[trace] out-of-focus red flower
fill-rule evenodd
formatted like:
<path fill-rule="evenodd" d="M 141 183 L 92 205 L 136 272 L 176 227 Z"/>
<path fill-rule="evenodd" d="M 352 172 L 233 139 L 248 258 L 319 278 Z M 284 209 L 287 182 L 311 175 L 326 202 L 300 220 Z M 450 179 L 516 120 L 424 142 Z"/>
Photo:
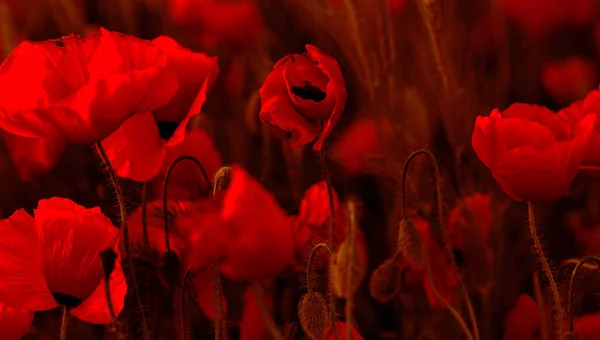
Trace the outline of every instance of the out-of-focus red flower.
<path fill-rule="evenodd" d="M 210 266 L 209 266 L 202 269 L 195 274 L 192 280 L 192 285 L 194 289 L 195 297 L 196 302 L 207 318 L 214 320 L 216 317 L 215 302 L 215 282 L 213 278 L 213 274 Z M 220 309 L 222 316 L 226 315 L 228 307 L 225 297 L 221 295 Z"/>
<path fill-rule="evenodd" d="M 100 264 L 99 253 L 106 249 L 115 247 L 118 236 L 118 231 L 98 208 L 86 209 L 67 199 L 52 198 L 40 201 L 34 213 L 35 219 L 23 210 L 18 210 L 8 219 L 0 222 L 0 300 L 10 307 L 32 312 L 46 310 L 62 305 L 70 308 L 71 314 L 84 321 L 97 324 L 108 324 L 112 322 L 106 303 L 104 289 L 102 282 L 103 274 Z M 123 308 L 127 285 L 118 260 L 110 279 L 110 286 L 114 308 L 117 315 Z"/>
<path fill-rule="evenodd" d="M 507 17 L 519 25 L 531 39 L 536 39 L 541 38 L 552 30 L 565 25 L 578 25 L 590 22 L 594 17 L 596 6 L 595 0 L 582 0 L 573 2 L 569 0 L 501 0 L 500 4 Z"/>
<path fill-rule="evenodd" d="M 186 128 L 189 121 L 193 116 L 199 114 L 206 99 L 207 93 L 216 79 L 219 69 L 216 57 L 209 57 L 202 53 L 195 53 L 182 47 L 170 37 L 162 36 L 152 40 L 168 57 L 168 66 L 177 76 L 179 84 L 179 89 L 167 103 L 150 111 L 139 113 L 126 120 L 117 130 L 102 142 L 111 163 L 118 175 L 138 181 L 146 181 L 156 176 L 164 163 L 167 150 L 183 142 L 186 135 Z"/>
<path fill-rule="evenodd" d="M 593 61 L 580 57 L 574 56 L 564 60 L 548 62 L 542 67 L 541 76 L 542 84 L 546 90 L 558 101 L 565 102 L 582 99 L 588 91 L 594 89 L 597 83 L 597 69 L 596 65 Z"/>
<path fill-rule="evenodd" d="M 549 109 L 540 106 L 523 104 L 514 104 L 501 113 L 497 108 L 487 117 L 477 117 L 472 138 L 472 146 L 479 158 L 491 171 L 493 176 L 506 193 L 516 201 L 538 200 L 545 201 L 552 201 L 567 193 L 588 148 L 592 134 L 595 116 L 587 116 L 575 125 L 567 124 Z"/>
<path fill-rule="evenodd" d="M 2 338 L 6 340 L 20 340 L 30 328 L 33 320 L 33 313 L 8 307 L 1 303 L 0 304 L 0 334 L 2 334 Z"/>
<path fill-rule="evenodd" d="M 391 16 L 395 16 L 398 15 L 403 12 L 403 11 L 408 3 L 408 1 L 406 0 L 388 0 L 387 2 L 388 6 L 388 10 Z"/>
<path fill-rule="evenodd" d="M 66 144 L 62 140 L 56 139 L 34 138 L 18 136 L 7 132 L 2 132 L 1 135 L 17 173 L 22 181 L 27 182 L 53 169 L 57 164 L 61 155 L 65 148 Z"/>
<path fill-rule="evenodd" d="M 362 119 L 349 126 L 331 148 L 330 157 L 341 165 L 348 173 L 355 174 L 364 169 L 367 164 L 369 157 L 377 155 L 381 152 L 381 146 L 382 137 L 379 133 L 389 133 L 389 124 L 386 120 L 379 123 L 382 131 L 378 130 L 377 122 L 372 119 Z"/>
<path fill-rule="evenodd" d="M 165 104 L 177 90 L 177 79 L 174 73 L 167 65 L 167 57 L 152 43 L 130 36 L 108 31 L 102 28 L 84 38 L 74 35 L 41 42 L 23 42 L 10 54 L 0 67 L 0 128 L 16 135 L 35 138 L 49 138 L 84 144 L 100 141 L 117 130 L 122 123 L 133 114 L 147 112 Z"/>
<path fill-rule="evenodd" d="M 268 338 L 269 332 L 259 306 L 253 287 L 250 286 L 246 288 L 243 294 L 244 307 L 242 316 L 239 322 L 240 334 L 240 340 L 246 340 L 263 339 Z M 269 310 L 272 308 L 273 304 L 269 297 L 264 293 L 262 297 L 264 306 Z"/>
<path fill-rule="evenodd" d="M 264 26 L 262 17 L 256 3 L 250 0 L 244 0 L 233 2 L 218 0 L 168 0 L 166 4 L 168 17 L 173 23 L 197 35 L 200 39 L 200 43 L 206 48 L 213 48 L 217 46 L 236 44 L 247 44 L 255 42 L 259 37 Z"/>
<path fill-rule="evenodd" d="M 296 146 L 307 144 L 318 138 L 314 146 L 314 151 L 319 151 L 322 147 L 324 139 L 328 136 L 340 117 L 345 107 L 347 96 L 345 82 L 338 64 L 333 58 L 324 54 L 317 48 L 311 45 L 306 45 L 307 51 L 305 55 L 295 54 L 284 57 L 278 61 L 260 89 L 262 104 L 259 118 L 270 126 L 282 137 L 288 138 L 291 145 Z"/>
<path fill-rule="evenodd" d="M 185 155 L 194 157 L 201 163 L 210 181 L 213 181 L 216 173 L 222 166 L 221 156 L 215 148 L 212 140 L 204 130 L 200 129 L 196 129 L 188 132 L 183 142 L 177 145 L 167 149 L 166 158 L 157 178 L 154 182 L 155 190 L 158 194 L 157 197 L 162 197 L 164 181 L 166 173 L 173 162 L 178 158 Z M 212 192 L 212 187 L 207 183 L 200 169 L 190 161 L 182 161 L 175 166 L 171 173 L 171 177 L 169 180 L 168 199 L 184 200 L 197 199 L 202 197 L 206 197 L 208 193 Z"/>
<path fill-rule="evenodd" d="M 514 307 L 509 312 L 505 318 L 504 327 L 504 335 L 503 339 L 508 340 L 534 340 L 539 338 L 540 326 L 540 318 L 537 305 L 534 299 L 530 296 L 522 293 L 517 299 Z"/>
<path fill-rule="evenodd" d="M 594 313 L 577 317 L 574 321 L 574 332 L 578 335 L 580 340 L 595 340 L 600 339 L 600 313 Z"/>
<path fill-rule="evenodd" d="M 362 336 L 358 333 L 354 327 L 352 327 L 352 335 L 351 339 L 347 339 L 346 332 L 346 324 L 345 322 L 337 321 L 336 325 L 340 340 L 363 340 Z M 334 331 L 332 327 L 333 326 L 329 326 L 326 331 L 323 340 L 334 340 L 336 339 Z"/>

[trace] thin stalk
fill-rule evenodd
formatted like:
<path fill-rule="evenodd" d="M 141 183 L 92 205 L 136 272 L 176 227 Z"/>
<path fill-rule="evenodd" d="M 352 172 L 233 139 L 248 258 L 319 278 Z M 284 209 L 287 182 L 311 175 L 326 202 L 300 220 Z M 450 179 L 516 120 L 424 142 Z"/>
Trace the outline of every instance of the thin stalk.
<path fill-rule="evenodd" d="M 118 318 L 115 311 L 111 296 L 110 285 L 110 275 L 105 275 L 103 279 L 104 290 L 105 292 L 105 297 L 110 316 L 111 316 L 112 322 L 118 340 L 119 339 L 123 339 L 122 334 L 120 330 L 120 327 L 118 323 Z M 102 261 L 100 261 L 104 272 L 106 270 Z"/>
<path fill-rule="evenodd" d="M 60 340 L 66 340 L 67 338 L 69 319 L 69 314 L 67 306 L 63 306 L 62 313 L 61 321 L 60 336 Z"/>
<path fill-rule="evenodd" d="M 211 185 L 211 182 L 204 168 L 198 159 L 188 155 L 184 155 L 179 157 L 172 162 L 167 170 L 163 186 L 163 204 L 164 226 L 165 240 L 166 250 L 169 251 L 171 250 L 170 245 L 168 229 L 168 222 L 167 205 L 168 201 L 167 197 L 168 191 L 168 184 L 173 170 L 177 164 L 183 161 L 187 160 L 191 161 L 200 169 L 207 184 L 210 189 Z"/>
<path fill-rule="evenodd" d="M 473 306 L 467 289 L 455 259 L 453 251 L 452 242 L 446 230 L 445 221 L 446 221 L 443 206 L 443 199 L 440 181 L 441 178 L 439 166 L 435 157 L 429 150 L 422 149 L 414 152 L 410 155 L 406 161 L 403 169 L 401 186 L 402 190 L 401 195 L 401 208 L 402 218 L 406 218 L 406 182 L 408 169 L 410 164 L 415 157 L 422 154 L 428 157 L 432 163 L 434 172 L 433 184 L 435 189 L 436 205 L 440 227 L 444 241 L 444 248 L 450 261 L 451 266 L 459 284 L 459 290 L 466 305 L 473 332 L 473 336 L 474 340 L 479 340 L 479 330 Z"/>
<path fill-rule="evenodd" d="M 252 284 L 256 300 L 264 321 L 272 337 L 276 340 L 285 340 L 285 339 L 276 326 L 274 321 L 272 317 L 266 307 L 263 300 L 263 292 L 261 287 L 259 283 L 253 282 Z"/>
<path fill-rule="evenodd" d="M 574 292 L 574 288 L 575 280 L 580 269 L 586 262 L 596 262 L 597 265 L 600 266 L 600 257 L 594 256 L 586 256 L 580 260 L 577 264 L 573 270 L 571 277 L 569 286 L 569 290 L 567 304 L 567 311 L 569 314 L 569 332 L 573 334 L 574 326 L 574 312 L 572 303 Z"/>
<path fill-rule="evenodd" d="M 211 269 L 213 277 L 215 316 L 215 340 L 220 340 L 221 336 L 221 329 L 222 325 L 221 321 L 222 315 L 222 304 L 221 306 L 222 286 L 221 277 L 216 264 L 211 264 Z M 220 187 L 224 187 L 221 184 L 222 181 L 229 181 L 229 174 L 224 174 L 224 176 L 216 176 L 213 185 L 213 199 Z"/>
<path fill-rule="evenodd" d="M 188 278 L 191 273 L 192 268 L 188 268 L 190 269 L 186 270 L 183 276 L 182 281 L 179 288 L 180 290 L 179 323 L 179 329 L 180 333 L 179 336 L 181 340 L 187 340 L 188 336 L 186 321 L 186 311 L 185 307 L 186 303 L 186 287 Z"/>
<path fill-rule="evenodd" d="M 137 277 L 135 270 L 133 258 L 131 254 L 127 222 L 127 216 L 125 200 L 120 187 L 118 184 L 118 178 L 101 143 L 97 142 L 95 145 L 102 162 L 106 168 L 109 174 L 111 184 L 113 185 L 118 202 L 120 211 L 121 227 L 120 231 L 122 234 L 123 238 L 122 238 L 131 281 L 132 292 L 134 296 L 140 318 L 143 338 L 145 340 L 150 340 L 151 336 L 148 324 L 139 291 Z"/>
<path fill-rule="evenodd" d="M 546 311 L 543 294 L 542 293 L 541 285 L 538 273 L 536 271 L 533 276 L 534 293 L 540 319 L 540 340 L 549 340 L 549 336 L 550 332 L 549 333 L 548 326 L 546 316 Z"/>
<path fill-rule="evenodd" d="M 564 312 L 559 292 L 549 264 L 546 259 L 540 240 L 537 234 L 534 206 L 532 202 L 527 201 L 529 221 L 529 229 L 530 235 L 533 241 L 533 245 L 534 251 L 541 265 L 543 271 L 549 283 L 549 287 L 550 291 L 556 311 L 556 317 L 558 336 L 560 340 L 564 340 Z"/>
<path fill-rule="evenodd" d="M 313 292 L 312 277 L 312 269 L 314 258 L 317 252 L 321 248 L 325 248 L 329 253 L 330 257 L 333 256 L 333 250 L 328 243 L 318 243 L 312 250 L 309 256 L 307 266 L 307 280 L 308 292 L 311 293 Z M 335 338 L 337 340 L 339 340 L 339 333 L 337 329 L 336 321 L 335 306 L 335 298 L 332 290 L 332 286 L 330 283 L 329 288 L 329 308 L 332 328 L 334 332 Z"/>
<path fill-rule="evenodd" d="M 321 149 L 320 154 L 320 164 L 326 181 L 329 203 L 330 212 L 329 225 L 329 244 L 333 249 L 334 222 L 335 208 L 334 202 L 333 187 L 331 178 L 325 157 L 324 149 Z"/>
<path fill-rule="evenodd" d="M 149 244 L 148 234 L 147 227 L 147 192 L 148 184 L 146 180 L 143 184 L 142 188 L 141 199 L 141 214 L 142 214 L 141 218 L 142 224 L 143 240 L 145 245 L 148 246 Z"/>
<path fill-rule="evenodd" d="M 354 259 L 356 226 L 355 205 L 351 200 L 348 204 L 349 224 L 348 237 L 349 243 L 348 255 L 346 279 L 346 291 L 348 295 L 346 301 L 345 307 L 346 329 L 346 339 L 352 339 L 352 315 L 353 295 L 351 291 L 352 270 Z"/>

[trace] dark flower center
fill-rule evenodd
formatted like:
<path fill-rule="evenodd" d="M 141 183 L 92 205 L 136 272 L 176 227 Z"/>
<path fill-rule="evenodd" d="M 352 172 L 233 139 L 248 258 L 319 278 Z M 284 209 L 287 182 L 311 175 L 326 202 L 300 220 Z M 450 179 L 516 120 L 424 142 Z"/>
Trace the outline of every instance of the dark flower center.
<path fill-rule="evenodd" d="M 67 307 L 74 308 L 80 305 L 83 301 L 84 300 L 67 294 L 59 293 L 52 293 L 52 295 L 56 302 L 61 305 Z"/>
<path fill-rule="evenodd" d="M 158 131 L 159 129 L 159 134 L 162 139 L 166 140 L 170 139 L 179 125 L 180 124 L 172 122 L 164 121 L 157 121 Z"/>
<path fill-rule="evenodd" d="M 294 95 L 299 97 L 305 100 L 311 100 L 316 102 L 320 102 L 324 100 L 328 95 L 317 87 L 312 85 L 309 81 L 305 81 L 302 86 L 292 86 L 291 91 Z"/>
<path fill-rule="evenodd" d="M 62 40 L 60 39 L 55 39 L 54 41 L 53 39 L 53 43 L 57 46 L 60 47 L 64 47 L 64 44 Z"/>

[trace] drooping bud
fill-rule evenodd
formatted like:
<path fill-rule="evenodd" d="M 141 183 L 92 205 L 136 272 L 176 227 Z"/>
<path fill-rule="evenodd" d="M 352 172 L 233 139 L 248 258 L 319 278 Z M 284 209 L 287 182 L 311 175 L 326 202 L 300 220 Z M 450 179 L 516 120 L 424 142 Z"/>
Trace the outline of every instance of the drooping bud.
<path fill-rule="evenodd" d="M 302 296 L 299 302 L 298 311 L 299 319 L 305 334 L 313 340 L 318 340 L 322 339 L 328 326 L 330 325 L 331 321 L 327 304 L 325 300 L 320 293 L 312 291 Z"/>
<path fill-rule="evenodd" d="M 401 288 L 401 284 L 402 274 L 398 265 L 393 259 L 388 259 L 379 266 L 372 274 L 369 286 L 371 296 L 376 300 L 382 303 L 386 303 L 392 300 Z"/>
<path fill-rule="evenodd" d="M 331 257 L 330 266 L 330 281 L 332 285 L 333 291 L 336 295 L 342 298 L 347 298 L 353 295 L 358 289 L 366 273 L 366 259 L 363 253 L 356 244 L 352 245 L 347 239 L 340 246 L 336 254 Z M 353 260 L 350 261 L 352 255 Z"/>

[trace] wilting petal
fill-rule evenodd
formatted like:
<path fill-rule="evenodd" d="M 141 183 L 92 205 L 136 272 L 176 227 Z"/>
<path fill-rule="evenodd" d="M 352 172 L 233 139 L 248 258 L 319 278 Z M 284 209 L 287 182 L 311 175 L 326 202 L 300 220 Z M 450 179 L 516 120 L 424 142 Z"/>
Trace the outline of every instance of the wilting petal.
<path fill-rule="evenodd" d="M 40 243 L 41 254 L 45 278 L 50 290 L 54 295 L 61 294 L 80 299 L 85 299 L 96 289 L 103 276 L 98 260 L 100 252 L 107 248 L 113 247 L 117 239 L 118 229 L 114 227 L 108 218 L 101 213 L 99 208 L 87 209 L 67 199 L 61 198 L 52 198 L 40 201 L 34 212 Z"/>
<path fill-rule="evenodd" d="M 27 311 L 10 308 L 0 303 L 0 332 L 3 340 L 20 340 L 30 328 L 33 320 L 33 313 Z"/>
<path fill-rule="evenodd" d="M 8 306 L 29 311 L 38 311 L 50 309 L 57 305 L 50 292 L 45 281 L 38 248 L 38 239 L 34 219 L 23 210 L 18 210 L 8 219 L 0 221 L 0 278 L 0 300 Z"/>
<path fill-rule="evenodd" d="M 103 280 L 90 296 L 85 299 L 79 306 L 70 311 L 72 315 L 83 321 L 94 324 L 110 324 L 112 320 L 108 307 Z M 118 317 L 124 306 L 124 301 L 128 286 L 122 270 L 120 255 L 116 260 L 114 269 L 110 279 L 109 286 L 113 308 L 116 316 Z M 98 266 L 100 263 L 100 259 L 98 256 Z"/>
<path fill-rule="evenodd" d="M 66 146 L 65 142 L 58 139 L 48 139 L 24 137 L 12 134 L 8 132 L 3 132 L 2 136 L 7 147 L 9 154 L 18 174 L 22 181 L 27 182 L 53 169 L 57 163 Z"/>
<path fill-rule="evenodd" d="M 137 114 L 128 119 L 120 126 L 118 130 L 102 141 L 102 145 L 105 150 L 111 164 L 115 170 L 118 176 L 142 182 L 149 180 L 156 176 L 163 165 L 166 154 L 164 142 L 160 137 L 158 127 L 151 112 L 144 112 L 146 113 Z"/>

